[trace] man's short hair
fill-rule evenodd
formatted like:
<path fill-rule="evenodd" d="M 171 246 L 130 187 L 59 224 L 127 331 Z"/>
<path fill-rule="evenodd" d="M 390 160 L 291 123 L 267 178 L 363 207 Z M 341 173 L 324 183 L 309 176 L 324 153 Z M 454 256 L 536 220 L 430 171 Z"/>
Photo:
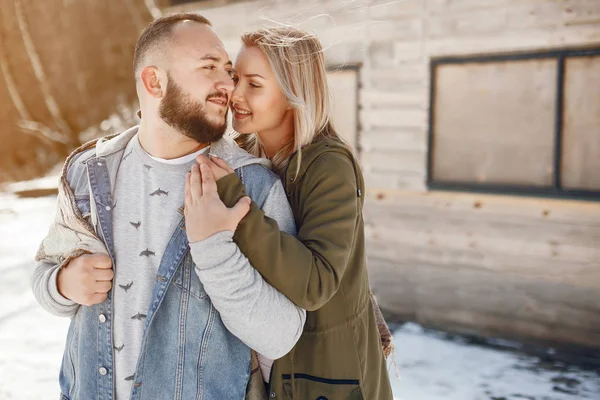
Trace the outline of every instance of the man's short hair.
<path fill-rule="evenodd" d="M 139 67 L 146 54 L 155 47 L 172 38 L 173 32 L 176 25 L 181 22 L 188 20 L 212 26 L 209 20 L 199 14 L 189 13 L 178 13 L 159 18 L 152 22 L 145 28 L 136 42 L 133 64 L 134 73 L 137 73 Z"/>

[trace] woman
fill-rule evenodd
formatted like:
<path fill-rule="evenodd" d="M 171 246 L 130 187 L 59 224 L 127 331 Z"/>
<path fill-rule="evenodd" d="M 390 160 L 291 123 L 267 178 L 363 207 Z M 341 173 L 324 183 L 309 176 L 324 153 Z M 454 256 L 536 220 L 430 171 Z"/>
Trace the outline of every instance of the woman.
<path fill-rule="evenodd" d="M 331 120 L 331 107 L 322 47 L 316 36 L 288 27 L 259 30 L 242 36 L 243 47 L 236 61 L 236 87 L 231 97 L 234 130 L 239 133 L 241 146 L 252 154 L 269 158 L 272 162 L 274 171 L 282 178 L 296 221 L 298 233 L 296 238 L 279 231 L 276 223 L 265 216 L 255 203 L 236 229 L 233 241 L 268 282 L 298 305 L 308 311 L 303 334 L 293 350 L 286 356 L 274 362 L 270 375 L 270 397 L 284 399 L 360 399 L 377 400 L 393 399 L 369 287 L 365 257 L 365 241 L 362 214 L 364 187 L 362 173 L 354 156 L 334 129 Z M 203 166 L 202 173 L 208 180 L 211 171 L 218 184 L 219 197 L 231 208 L 244 194 L 244 187 L 240 180 L 222 160 L 212 158 L 199 161 L 209 165 L 210 170 Z M 216 208 L 207 212 L 213 216 L 218 213 Z"/>

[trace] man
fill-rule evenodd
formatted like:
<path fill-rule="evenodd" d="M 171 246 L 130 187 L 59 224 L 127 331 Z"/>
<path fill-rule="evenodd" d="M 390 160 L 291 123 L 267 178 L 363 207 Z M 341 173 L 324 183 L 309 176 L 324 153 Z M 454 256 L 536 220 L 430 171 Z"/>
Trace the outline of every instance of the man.
<path fill-rule="evenodd" d="M 183 211 L 185 185 L 193 188 L 195 202 L 203 201 L 196 156 L 210 152 L 230 163 L 244 182 L 249 196 L 287 232 L 295 233 L 293 218 L 281 183 L 262 163 L 236 147 L 232 140 L 223 138 L 230 95 L 233 89 L 231 63 L 223 45 L 204 17 L 184 13 L 158 19 L 148 26 L 137 41 L 134 58 L 134 71 L 142 116 L 140 126 L 80 147 L 67 160 L 60 181 L 57 216 L 36 257 L 38 265 L 32 278 L 33 291 L 40 304 L 52 314 L 72 317 L 60 374 L 61 399 L 244 399 L 251 370 L 251 348 L 259 353 L 266 381 L 271 360 L 285 355 L 300 338 L 306 313 L 266 283 L 253 268 L 227 268 L 240 262 L 200 271 L 197 261 L 221 251 L 223 246 L 202 244 L 203 253 L 199 253 L 197 243 L 206 237 L 204 224 L 193 212 Z M 222 208 L 221 212 L 244 216 L 250 205 L 247 197 L 231 209 Z M 236 224 L 226 228 L 235 232 Z"/>

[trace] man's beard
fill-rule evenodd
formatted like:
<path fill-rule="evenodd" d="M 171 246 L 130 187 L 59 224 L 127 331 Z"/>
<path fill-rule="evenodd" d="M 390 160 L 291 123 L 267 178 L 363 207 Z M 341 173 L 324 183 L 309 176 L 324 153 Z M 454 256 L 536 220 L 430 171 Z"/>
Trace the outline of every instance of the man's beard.
<path fill-rule="evenodd" d="M 168 80 L 167 90 L 165 96 L 162 100 L 159 110 L 159 115 L 161 119 L 184 135 L 193 139 L 200 143 L 208 143 L 216 141 L 222 138 L 227 127 L 227 110 L 221 123 L 214 123 L 207 118 L 204 108 L 200 103 L 190 98 L 173 79 L 170 74 L 167 74 Z M 207 99 L 217 97 L 226 100 L 226 95 L 217 92 L 207 96 Z"/>

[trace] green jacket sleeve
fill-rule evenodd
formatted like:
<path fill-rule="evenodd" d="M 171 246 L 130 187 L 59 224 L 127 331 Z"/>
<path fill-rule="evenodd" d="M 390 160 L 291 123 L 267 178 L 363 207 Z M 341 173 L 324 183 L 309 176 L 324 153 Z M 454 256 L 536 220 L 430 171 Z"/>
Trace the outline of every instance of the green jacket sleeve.
<path fill-rule="evenodd" d="M 349 157 L 341 153 L 327 152 L 315 159 L 297 184 L 302 186 L 298 204 L 293 206 L 298 232 L 297 237 L 281 232 L 275 221 L 269 218 L 253 203 L 250 211 L 240 223 L 234 235 L 234 240 L 265 280 L 285 295 L 297 305 L 309 311 L 320 309 L 338 290 L 354 244 L 361 208 L 357 193 L 357 181 L 353 164 Z M 232 207 L 244 194 L 243 184 L 232 174 L 218 181 L 219 194 L 226 205 Z"/>

